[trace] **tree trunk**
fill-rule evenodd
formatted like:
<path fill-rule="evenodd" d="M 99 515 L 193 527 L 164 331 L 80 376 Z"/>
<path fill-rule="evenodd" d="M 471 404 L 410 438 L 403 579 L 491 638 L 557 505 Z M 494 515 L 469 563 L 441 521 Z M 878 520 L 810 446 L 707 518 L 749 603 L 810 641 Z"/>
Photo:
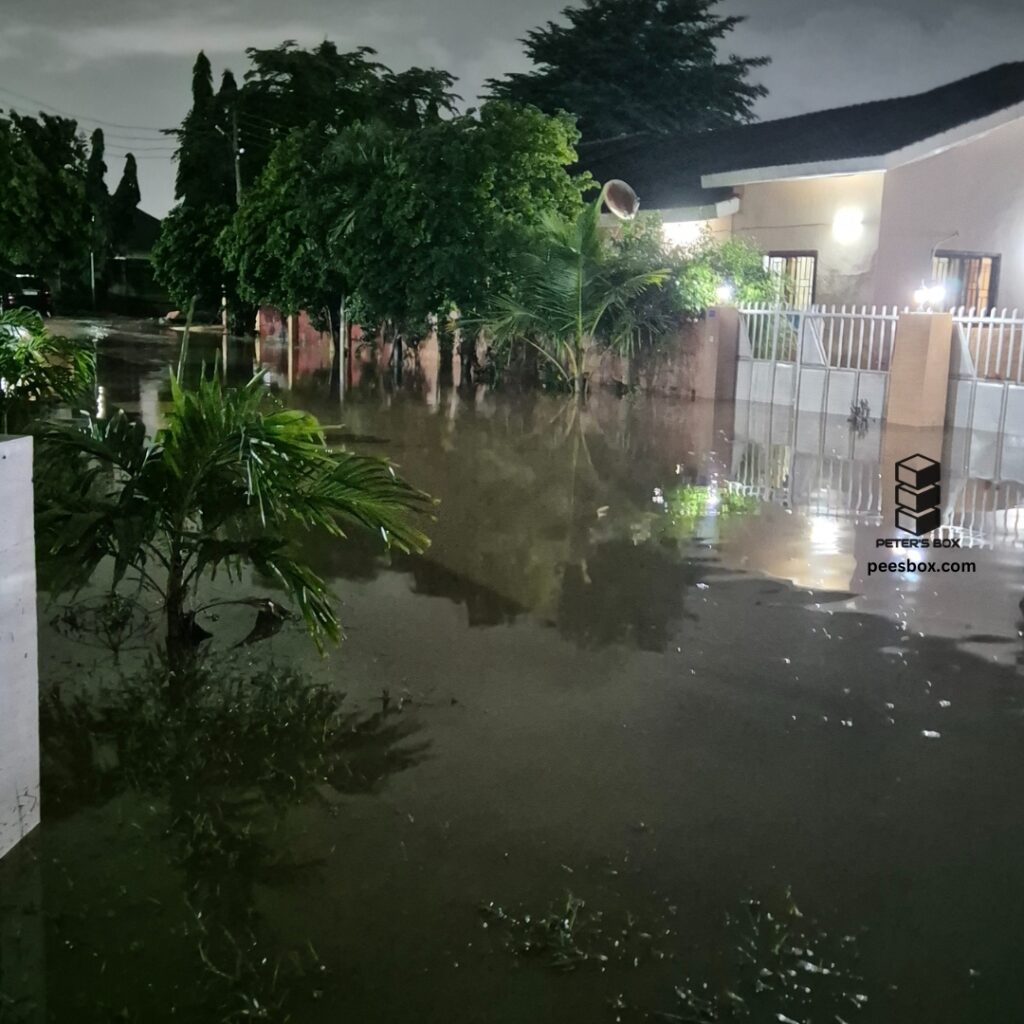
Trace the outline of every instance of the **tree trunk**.
<path fill-rule="evenodd" d="M 179 699 L 184 691 L 186 674 L 192 660 L 193 651 L 190 641 L 184 607 L 185 596 L 180 559 L 177 554 L 172 553 L 169 571 L 165 605 L 166 621 L 166 650 L 169 673 L 169 684 L 173 699 Z"/>
<path fill-rule="evenodd" d="M 437 331 L 438 357 L 438 380 L 439 386 L 448 387 L 453 384 L 453 356 L 455 344 L 455 331 L 453 323 L 449 317 L 439 315 Z"/>

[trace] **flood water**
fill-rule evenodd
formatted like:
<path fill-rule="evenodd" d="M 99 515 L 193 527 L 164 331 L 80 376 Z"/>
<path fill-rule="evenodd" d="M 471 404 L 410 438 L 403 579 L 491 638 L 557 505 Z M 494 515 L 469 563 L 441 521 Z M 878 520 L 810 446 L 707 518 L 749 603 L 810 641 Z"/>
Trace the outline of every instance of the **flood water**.
<path fill-rule="evenodd" d="M 295 704 L 267 705 L 246 734 L 210 732 L 202 742 L 244 749 L 230 795 L 205 789 L 200 770 L 151 779 L 123 750 L 95 784 L 90 773 L 113 756 L 89 736 L 44 727 L 44 826 L 0 867 L 0 1020 L 73 1022 L 270 1020 L 530 1024 L 603 1021 L 994 1022 L 1024 1018 L 1018 935 L 1024 900 L 1024 714 L 1019 445 L 1014 439 L 915 436 L 759 409 L 598 392 L 582 408 L 558 396 L 445 387 L 408 365 L 401 385 L 370 371 L 340 400 L 317 357 L 284 370 L 281 350 L 260 352 L 280 399 L 314 411 L 337 443 L 391 457 L 408 479 L 440 500 L 425 556 L 388 555 L 367 538 L 309 541 L 310 559 L 337 591 L 346 640 L 322 659 L 294 624 L 258 646 L 232 648 L 249 622 L 210 621 L 212 662 L 232 672 L 297 672 L 344 695 L 354 741 L 350 775 L 298 783 L 301 740 L 278 729 Z M 962 545 L 926 557 L 974 562 L 974 573 L 868 572 L 868 562 L 906 556 L 875 545 L 892 536 L 892 457 L 942 449 L 948 536 Z M 160 425 L 174 338 L 111 332 L 100 341 L 100 403 Z M 116 668 L 109 652 L 68 631 L 41 596 L 41 684 L 95 692 L 144 655 L 128 649 Z M 229 377 L 244 380 L 254 365 L 251 346 L 229 345 Z M 285 769 L 251 756 L 264 735 Z M 220 342 L 198 340 L 193 360 L 212 360 Z M 772 956 L 785 943 L 797 950 L 780 974 Z"/>

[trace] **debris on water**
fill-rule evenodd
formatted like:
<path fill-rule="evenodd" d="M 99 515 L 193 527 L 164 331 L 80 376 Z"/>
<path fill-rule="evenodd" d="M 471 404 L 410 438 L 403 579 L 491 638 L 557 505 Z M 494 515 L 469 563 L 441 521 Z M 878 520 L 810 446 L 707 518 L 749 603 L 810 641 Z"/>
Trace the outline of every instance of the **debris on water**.
<path fill-rule="evenodd" d="M 696 584 L 697 589 L 701 590 L 705 590 L 709 589 L 709 585 L 705 583 L 700 582 Z"/>
<path fill-rule="evenodd" d="M 813 924 L 806 924 L 788 889 L 784 900 L 771 905 L 758 900 L 745 901 L 744 912 L 726 915 L 729 944 L 736 952 L 736 960 L 720 987 L 705 980 L 688 979 L 674 987 L 679 1013 L 656 1012 L 653 1019 L 686 1021 L 692 1024 L 714 1024 L 719 1021 L 739 1019 L 790 1024 L 806 1024 L 817 1021 L 846 1024 L 844 1013 L 851 1004 L 860 1010 L 869 1000 L 863 989 L 864 979 L 855 972 L 860 959 L 854 936 L 834 937 Z"/>
<path fill-rule="evenodd" d="M 587 964 L 596 964 L 602 972 L 610 961 L 621 961 L 635 967 L 650 957 L 663 960 L 665 953 L 652 945 L 652 932 L 636 928 L 637 919 L 627 911 L 624 921 L 618 927 L 600 911 L 587 912 L 585 901 L 568 892 L 565 899 L 552 904 L 540 914 L 510 912 L 492 901 L 479 907 L 484 920 L 481 924 L 493 933 L 497 932 L 504 948 L 515 956 L 537 957 L 551 967 L 561 971 L 572 971 Z"/>
<path fill-rule="evenodd" d="M 788 665 L 792 663 L 790 658 L 786 657 L 783 657 L 783 662 Z"/>
<path fill-rule="evenodd" d="M 938 702 L 940 708 L 949 708 L 951 705 L 951 701 L 947 700 L 941 700 Z"/>
<path fill-rule="evenodd" d="M 939 731 L 931 730 L 922 730 L 922 736 L 926 738 L 932 739 L 936 739 L 941 738 L 941 734 Z"/>

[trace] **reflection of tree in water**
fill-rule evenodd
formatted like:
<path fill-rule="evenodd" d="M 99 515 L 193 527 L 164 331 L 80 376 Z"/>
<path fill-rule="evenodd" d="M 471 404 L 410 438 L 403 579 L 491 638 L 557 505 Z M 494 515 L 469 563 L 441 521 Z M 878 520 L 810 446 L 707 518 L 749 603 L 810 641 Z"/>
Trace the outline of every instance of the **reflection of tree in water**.
<path fill-rule="evenodd" d="M 523 610 L 519 605 L 488 587 L 474 583 L 434 562 L 422 557 L 411 558 L 400 554 L 393 560 L 397 569 L 412 572 L 415 593 L 445 598 L 457 604 L 465 604 L 467 612 L 467 623 L 469 627 L 493 626 L 513 621 Z"/>
<path fill-rule="evenodd" d="M 196 985 L 181 977 L 161 978 L 183 1002 L 176 1010 L 190 1020 L 280 1019 L 295 999 L 315 998 L 324 985 L 316 950 L 283 942 L 257 908 L 260 887 L 279 886 L 316 869 L 316 863 L 296 861 L 289 853 L 288 813 L 319 802 L 329 810 L 345 795 L 375 791 L 391 775 L 421 761 L 427 745 L 410 742 L 417 727 L 396 707 L 365 715 L 343 709 L 343 696 L 295 675 L 262 673 L 226 681 L 207 669 L 198 683 L 196 700 L 184 705 L 169 701 L 157 671 L 98 697 L 54 694 L 43 704 L 42 724 L 45 790 L 50 816 L 61 816 L 108 803 L 120 794 L 131 793 L 157 808 L 157 822 L 170 848 L 170 862 L 180 873 L 181 923 L 165 952 L 176 962 L 184 955 L 173 943 L 178 933 L 186 938 L 185 958 Z M 156 857 L 145 878 L 160 876 L 159 855 L 147 845 Z M 110 978 L 107 989 L 112 1000 L 125 1002 Z M 59 998 L 70 1006 L 78 994 L 69 991 Z"/>
<path fill-rule="evenodd" d="M 631 643 L 644 650 L 660 651 L 672 638 L 676 625 L 685 617 L 684 596 L 686 589 L 702 577 L 699 567 L 679 560 L 670 549 L 651 544 L 635 545 L 627 539 L 612 539 L 593 547 L 584 563 L 568 562 L 564 569 L 558 611 L 558 626 L 562 635 L 581 645 L 590 647 L 619 642 Z"/>

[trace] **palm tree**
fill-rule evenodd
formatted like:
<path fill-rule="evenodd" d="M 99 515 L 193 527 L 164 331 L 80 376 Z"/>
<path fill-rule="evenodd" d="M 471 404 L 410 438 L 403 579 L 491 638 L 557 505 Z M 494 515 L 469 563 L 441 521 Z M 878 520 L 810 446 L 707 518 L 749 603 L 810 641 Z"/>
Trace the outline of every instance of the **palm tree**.
<path fill-rule="evenodd" d="M 497 297 L 483 323 L 499 345 L 529 344 L 554 368 L 566 385 L 582 396 L 585 386 L 584 363 L 587 350 L 599 336 L 613 342 L 618 334 L 629 330 L 627 313 L 633 300 L 649 287 L 662 283 L 667 272 L 658 269 L 635 272 L 624 267 L 610 247 L 602 231 L 600 217 L 604 191 L 597 201 L 584 207 L 575 219 L 568 219 L 552 211 L 544 216 L 533 250 L 521 255 L 516 295 Z"/>
<path fill-rule="evenodd" d="M 25 308 L 0 311 L 0 434 L 24 431 L 35 415 L 49 402 L 73 402 L 88 388 L 93 378 L 95 363 L 94 351 L 90 343 L 49 334 L 39 313 Z"/>
<path fill-rule="evenodd" d="M 277 581 L 295 603 L 316 645 L 339 638 L 339 625 L 327 585 L 296 553 L 290 538 L 298 531 L 319 530 L 340 539 L 349 525 L 369 528 L 403 551 L 422 550 L 429 541 L 410 521 L 410 513 L 426 512 L 431 499 L 400 479 L 387 461 L 328 448 L 317 420 L 303 411 L 265 408 L 266 393 L 259 375 L 243 387 L 226 391 L 218 380 L 204 377 L 196 391 L 184 391 L 172 377 L 172 405 L 166 427 L 151 438 L 121 412 L 82 428 L 53 426 L 39 432 L 37 483 L 37 533 L 41 558 L 52 573 L 51 588 L 55 593 L 85 583 L 106 558 L 113 562 L 113 588 L 132 581 L 138 593 L 154 595 L 166 618 L 166 652 L 172 678 L 183 679 L 193 659 L 198 636 L 205 634 L 195 623 L 200 582 L 223 568 L 233 579 L 244 562 Z M 281 617 L 284 612 L 271 602 L 248 599 L 234 603 L 257 604 L 264 612 Z"/>

